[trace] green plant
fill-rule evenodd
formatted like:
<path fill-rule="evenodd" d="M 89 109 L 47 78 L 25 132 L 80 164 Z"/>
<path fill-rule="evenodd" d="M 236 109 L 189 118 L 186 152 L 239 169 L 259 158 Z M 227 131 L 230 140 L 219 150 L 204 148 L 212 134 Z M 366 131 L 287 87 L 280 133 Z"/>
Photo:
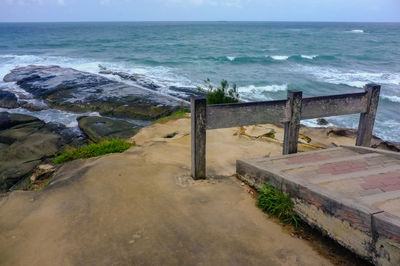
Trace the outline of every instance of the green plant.
<path fill-rule="evenodd" d="M 120 153 L 135 145 L 135 144 L 124 140 L 116 139 L 112 139 L 110 140 L 105 140 L 95 144 L 91 144 L 77 148 L 73 148 L 66 151 L 56 157 L 51 161 L 56 164 L 57 164 L 66 162 L 82 158 L 88 158 L 95 157 L 111 153 Z"/>
<path fill-rule="evenodd" d="M 265 184 L 262 188 L 258 190 L 257 204 L 261 209 L 269 214 L 278 218 L 283 222 L 287 224 L 294 224 L 296 228 L 300 225 L 301 220 L 294 211 L 293 203 L 289 196 L 282 191 L 281 189 L 277 189 L 269 184 Z"/>
<path fill-rule="evenodd" d="M 225 80 L 222 80 L 219 87 L 215 88 L 213 86 L 211 83 L 210 79 L 206 79 L 205 82 L 206 90 L 207 94 L 206 99 L 207 97 L 207 104 L 216 104 L 233 103 L 237 103 L 239 100 L 239 95 L 236 84 L 232 84 L 232 86 L 230 86 L 229 82 Z M 205 91 L 203 89 L 199 88 L 197 89 L 203 91 Z"/>
<path fill-rule="evenodd" d="M 269 138 L 273 138 L 274 140 L 276 132 L 274 129 L 271 129 L 270 132 L 267 133 L 262 136 L 264 136 Z"/>
<path fill-rule="evenodd" d="M 186 115 L 186 114 L 190 112 L 190 110 L 188 109 L 183 109 L 178 111 L 177 111 L 172 114 L 168 116 L 163 117 L 152 122 L 152 124 L 160 123 L 161 122 L 165 122 L 171 119 L 182 117 Z"/>

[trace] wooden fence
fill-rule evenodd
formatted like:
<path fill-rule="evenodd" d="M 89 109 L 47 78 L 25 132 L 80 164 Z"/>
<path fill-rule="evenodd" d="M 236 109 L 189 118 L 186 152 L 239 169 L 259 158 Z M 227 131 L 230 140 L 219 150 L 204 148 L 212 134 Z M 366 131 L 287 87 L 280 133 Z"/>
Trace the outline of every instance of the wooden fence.
<path fill-rule="evenodd" d="M 366 147 L 370 146 L 375 118 L 378 105 L 380 90 L 380 85 L 372 84 L 366 84 L 364 92 L 347 94 L 306 98 L 302 98 L 302 92 L 289 90 L 287 94 L 287 100 L 211 105 L 206 105 L 206 98 L 191 98 L 191 174 L 194 179 L 206 178 L 206 130 L 211 129 L 226 128 L 259 124 L 276 123 L 284 123 L 283 154 L 287 154 L 296 153 L 301 119 L 307 119 L 361 113 L 360 117 L 356 145 Z"/>

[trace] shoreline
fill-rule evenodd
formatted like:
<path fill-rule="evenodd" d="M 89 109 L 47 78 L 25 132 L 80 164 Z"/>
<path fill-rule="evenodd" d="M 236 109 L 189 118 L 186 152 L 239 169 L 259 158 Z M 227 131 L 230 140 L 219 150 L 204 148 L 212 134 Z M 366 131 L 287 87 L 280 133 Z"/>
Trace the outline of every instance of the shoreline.
<path fill-rule="evenodd" d="M 204 91 L 181 87 L 172 87 L 168 88 L 176 95 L 163 95 L 158 90 L 159 86 L 142 75 L 110 71 L 104 68 L 100 71 L 100 75 L 57 66 L 42 66 L 31 65 L 15 68 L 4 77 L 4 82 L 8 83 L 15 87 L 12 92 L 0 89 L 0 105 L 1 109 L 0 130 L 0 191 L 5 191 L 19 184 L 24 180 L 45 160 L 56 155 L 69 147 L 77 147 L 92 142 L 97 143 L 103 139 L 118 138 L 129 138 L 133 136 L 142 128 L 161 118 L 187 108 L 187 100 L 194 96 L 205 96 Z M 299 140 L 299 144 L 310 149 L 324 147 L 330 147 L 331 144 L 324 143 L 323 138 L 330 135 L 334 135 L 355 138 L 356 130 L 326 126 L 321 128 L 315 127 L 313 131 L 303 126 L 304 133 Z M 371 147 L 377 147 L 393 151 L 400 151 L 400 144 L 386 141 L 375 136 Z M 321 141 L 315 142 L 307 135 L 314 135 L 316 131 L 321 133 Z M 35 138 L 44 138 L 46 141 L 39 145 L 34 143 Z M 104 75 L 116 76 L 127 83 L 105 77 Z M 28 114 L 39 114 L 37 118 Z M 311 124 L 306 119 L 304 123 Z M 20 155 L 22 150 L 24 155 Z"/>

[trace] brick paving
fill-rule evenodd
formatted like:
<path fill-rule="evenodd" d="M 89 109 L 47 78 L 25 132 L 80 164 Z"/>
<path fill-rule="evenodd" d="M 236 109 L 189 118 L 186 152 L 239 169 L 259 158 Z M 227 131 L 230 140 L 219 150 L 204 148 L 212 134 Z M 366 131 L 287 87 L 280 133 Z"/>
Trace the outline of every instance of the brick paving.
<path fill-rule="evenodd" d="M 257 160 L 257 166 L 270 167 L 276 170 L 292 176 L 306 180 L 323 188 L 340 194 L 344 196 L 357 199 L 359 197 L 377 195 L 376 201 L 370 204 L 376 206 L 381 204 L 379 194 L 396 191 L 400 191 L 400 156 L 395 157 L 380 153 L 376 153 L 372 151 L 360 152 L 345 148 L 336 148 L 313 152 L 299 153 L 295 155 L 283 156 L 275 158 Z M 400 216 L 400 213 L 395 213 Z"/>
<path fill-rule="evenodd" d="M 366 190 L 378 188 L 385 192 L 400 190 L 400 171 L 392 171 L 394 172 L 390 172 L 379 174 L 367 176 L 363 178 L 364 182 L 364 183 L 361 184 L 361 187 Z"/>
<path fill-rule="evenodd" d="M 337 217 L 341 220 L 347 220 L 352 227 L 359 228 L 360 232 L 368 231 L 368 237 L 376 233 L 379 237 L 370 239 L 372 246 L 378 239 L 396 241 L 389 245 L 398 247 L 393 250 L 382 248 L 382 244 L 377 244 L 377 252 L 388 252 L 400 263 L 400 256 L 396 257 L 400 252 L 400 153 L 387 152 L 367 148 L 353 147 L 342 147 L 312 152 L 300 153 L 293 155 L 242 161 L 240 159 L 237 163 L 238 176 L 259 188 L 264 183 L 270 183 L 277 187 L 284 187 L 285 191 L 295 197 L 300 198 L 331 216 Z M 308 212 L 305 217 L 307 221 L 328 231 L 333 230 L 340 240 L 346 239 L 351 232 L 341 234 L 334 225 L 325 218 L 310 217 L 308 221 Z M 349 237 L 346 245 L 358 249 L 354 239 L 359 236 Z M 370 251 L 367 244 L 364 251 L 360 248 L 359 254 Z M 371 223 L 373 215 L 376 222 Z M 379 256 L 374 259 L 380 260 Z"/>

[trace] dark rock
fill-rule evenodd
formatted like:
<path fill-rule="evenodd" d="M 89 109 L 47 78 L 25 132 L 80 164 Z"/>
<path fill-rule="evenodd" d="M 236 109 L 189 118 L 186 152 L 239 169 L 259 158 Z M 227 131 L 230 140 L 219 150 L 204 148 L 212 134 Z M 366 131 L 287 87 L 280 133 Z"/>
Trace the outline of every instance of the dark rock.
<path fill-rule="evenodd" d="M 17 97 L 12 93 L 7 91 L 0 90 L 0 107 L 12 109 L 13 108 L 18 108 L 19 106 Z"/>
<path fill-rule="evenodd" d="M 134 81 L 139 85 L 152 90 L 157 91 L 160 87 L 153 82 L 149 79 L 142 75 L 136 74 L 132 74 L 121 72 L 115 72 L 108 70 L 103 70 L 98 73 L 102 74 L 119 76 L 121 79 Z M 168 89 L 168 93 L 173 96 L 184 100 L 189 101 L 192 96 L 206 96 L 206 92 L 200 91 L 194 88 L 186 87 L 169 86 Z"/>
<path fill-rule="evenodd" d="M 54 156 L 68 141 L 65 134 L 60 133 L 64 131 L 68 131 L 68 129 L 60 125 L 48 124 L 32 116 L 2 112 L 0 116 L 0 192 L 5 192 L 32 172 L 35 167 L 44 159 Z"/>
<path fill-rule="evenodd" d="M 103 70 L 98 73 L 103 74 L 105 74 L 119 76 L 121 79 L 126 80 L 130 80 L 135 82 L 139 85 L 152 90 L 156 91 L 156 90 L 161 87 L 157 85 L 149 79 L 148 80 L 145 76 L 138 74 L 131 74 L 123 72 L 115 72 L 108 70 Z"/>
<path fill-rule="evenodd" d="M 44 122 L 39 120 L 40 121 L 36 121 L 22 124 L 14 126 L 8 129 L 0 131 L 0 142 L 2 143 L 11 144 L 20 139 L 22 139 L 34 133 L 39 131 L 45 124 Z"/>
<path fill-rule="evenodd" d="M 38 98 L 43 99 L 50 107 L 58 109 L 79 112 L 96 111 L 103 115 L 125 118 L 152 120 L 168 115 L 177 110 L 182 103 L 174 98 L 137 87 L 111 80 L 99 75 L 83 72 L 68 68 L 63 68 L 56 66 L 36 66 L 32 65 L 14 69 L 4 77 L 4 81 L 9 82 L 17 82 L 18 85 Z M 147 87 L 154 88 L 156 85 L 147 84 Z"/>
<path fill-rule="evenodd" d="M 14 114 L 6 112 L 0 112 L 0 130 L 3 130 L 11 127 L 14 126 L 27 123 L 41 121 L 37 118 L 32 116 L 20 114 Z"/>
<path fill-rule="evenodd" d="M 350 137 L 355 138 L 357 135 L 357 130 L 353 129 L 343 128 L 338 128 L 332 127 L 331 129 L 330 127 L 327 133 L 328 136 L 331 135 L 341 136 L 346 137 Z"/>
<path fill-rule="evenodd" d="M 326 119 L 322 118 L 318 118 L 317 120 L 317 124 L 320 125 L 328 125 L 329 123 Z"/>
<path fill-rule="evenodd" d="M 169 88 L 170 94 L 176 97 L 181 98 L 185 100 L 190 101 L 190 98 L 193 97 L 206 97 L 207 95 L 207 93 L 203 91 L 200 91 L 200 90 L 187 87 L 182 87 L 170 86 Z"/>
<path fill-rule="evenodd" d="M 0 150 L 3 149 L 8 148 L 6 147 L 10 146 L 4 143 L 0 143 Z"/>
<path fill-rule="evenodd" d="M 377 148 L 390 151 L 399 152 L 400 152 L 400 143 L 390 142 L 391 141 L 386 141 L 376 136 L 373 136 L 371 142 L 371 147 L 373 148 Z M 339 136 L 348 137 L 356 139 L 357 135 L 357 130 L 355 129 L 341 128 L 335 128 L 333 127 L 328 129 L 327 135 L 334 135 Z"/>
<path fill-rule="evenodd" d="M 13 186 L 23 179 L 25 177 L 30 174 L 35 167 L 40 163 L 40 160 L 32 161 L 28 161 L 23 159 L 21 160 L 11 160 L 6 162 L 2 161 L 0 163 L 0 192 L 6 192 Z M 2 151 L 0 154 L 1 155 Z"/>
<path fill-rule="evenodd" d="M 20 107 L 24 108 L 30 111 L 40 111 L 49 109 L 49 107 L 47 105 L 43 104 L 34 104 L 30 102 L 26 101 L 19 101 Z"/>
<path fill-rule="evenodd" d="M 0 150 L 0 191 L 7 191 L 12 186 L 22 179 L 28 174 L 40 163 L 42 159 L 54 156 L 61 147 L 62 145 L 62 137 L 56 134 L 47 132 L 45 133 L 41 133 L 37 132 L 16 141 L 5 149 Z"/>
<path fill-rule="evenodd" d="M 125 121 L 111 119 L 102 117 L 87 116 L 85 117 L 80 117 L 78 120 L 79 126 L 84 133 L 94 142 L 98 142 L 104 139 L 117 138 L 122 139 L 126 139 L 131 137 L 136 134 L 139 129 L 139 127 Z"/>

